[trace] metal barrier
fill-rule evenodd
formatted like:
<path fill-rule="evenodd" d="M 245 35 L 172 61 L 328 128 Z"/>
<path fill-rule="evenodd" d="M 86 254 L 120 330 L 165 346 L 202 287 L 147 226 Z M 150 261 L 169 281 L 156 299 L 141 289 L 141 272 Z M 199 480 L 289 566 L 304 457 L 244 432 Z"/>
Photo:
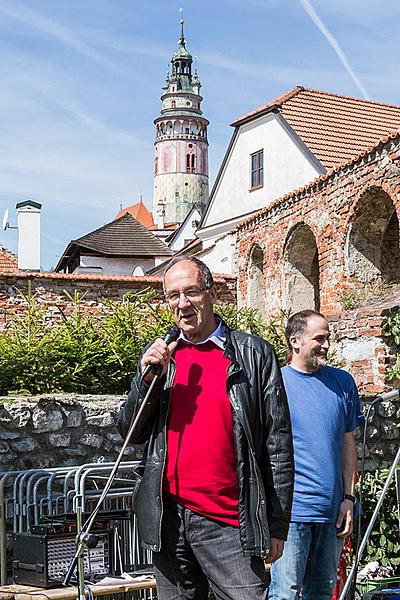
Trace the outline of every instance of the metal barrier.
<path fill-rule="evenodd" d="M 0 585 L 6 585 L 8 576 L 7 559 L 11 557 L 7 547 L 11 535 L 36 533 L 38 528 L 53 527 L 75 518 L 78 506 L 86 519 L 95 506 L 114 463 L 89 463 L 81 466 L 39 469 L 32 469 L 24 471 L 0 472 Z M 106 523 L 112 537 L 110 562 L 114 574 L 133 571 L 142 565 L 149 565 L 152 561 L 152 554 L 141 547 L 138 535 L 136 519 L 131 510 L 131 496 L 133 484 L 136 477 L 135 468 L 139 465 L 138 461 L 121 462 L 121 464 L 109 493 L 103 503 L 99 517 Z M 138 598 L 150 599 L 156 597 L 154 591 L 150 589 L 138 592 Z"/>

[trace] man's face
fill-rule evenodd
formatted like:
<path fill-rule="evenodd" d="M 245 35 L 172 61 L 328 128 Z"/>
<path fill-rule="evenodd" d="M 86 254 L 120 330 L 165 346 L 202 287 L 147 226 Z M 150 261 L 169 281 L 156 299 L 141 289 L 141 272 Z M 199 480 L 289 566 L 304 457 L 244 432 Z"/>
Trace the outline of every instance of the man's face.
<path fill-rule="evenodd" d="M 164 290 L 177 325 L 188 339 L 194 342 L 201 341 L 209 336 L 215 329 L 216 325 L 213 313 L 213 303 L 215 299 L 215 289 L 207 290 L 204 289 L 204 282 L 201 273 L 195 264 L 189 261 L 181 261 L 176 264 L 167 271 L 164 278 Z"/>
<path fill-rule="evenodd" d="M 328 322 L 322 317 L 315 315 L 308 319 L 306 328 L 300 337 L 295 336 L 290 340 L 293 348 L 293 357 L 292 362 L 293 366 L 308 372 L 316 372 L 327 363 L 327 356 L 330 345 L 330 335 Z"/>

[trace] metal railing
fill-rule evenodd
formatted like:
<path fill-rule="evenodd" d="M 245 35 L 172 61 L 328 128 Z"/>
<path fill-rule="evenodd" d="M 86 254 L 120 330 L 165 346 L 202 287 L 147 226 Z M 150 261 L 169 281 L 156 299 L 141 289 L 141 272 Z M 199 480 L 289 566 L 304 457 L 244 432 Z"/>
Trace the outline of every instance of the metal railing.
<path fill-rule="evenodd" d="M 89 515 L 98 501 L 105 483 L 115 463 L 91 463 L 80 466 L 38 469 L 20 471 L 0 472 L 0 583 L 3 587 L 8 581 L 8 574 L 7 560 L 11 558 L 10 551 L 10 539 L 13 534 L 30 533 L 36 526 L 52 524 L 76 517 L 77 507 L 81 507 L 85 520 Z M 143 565 L 149 565 L 152 561 L 151 552 L 144 550 L 141 546 L 138 534 L 136 518 L 131 509 L 131 497 L 133 485 L 136 477 L 135 468 L 139 465 L 139 461 L 127 461 L 121 463 L 111 488 L 101 507 L 101 519 L 108 521 L 112 537 L 110 563 L 113 567 L 113 573 L 131 572 Z M 138 591 L 136 598 L 150 599 L 156 597 L 153 589 Z"/>

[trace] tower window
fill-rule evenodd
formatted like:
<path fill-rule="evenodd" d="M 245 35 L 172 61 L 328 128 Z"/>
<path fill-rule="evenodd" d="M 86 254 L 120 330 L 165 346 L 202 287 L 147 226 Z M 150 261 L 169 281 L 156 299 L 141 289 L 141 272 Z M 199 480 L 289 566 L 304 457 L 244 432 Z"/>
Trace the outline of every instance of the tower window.
<path fill-rule="evenodd" d="M 250 155 L 251 163 L 251 189 L 259 188 L 263 186 L 263 150 L 260 150 Z"/>
<path fill-rule="evenodd" d="M 193 154 L 187 154 L 186 157 L 186 172 L 189 173 L 194 173 L 195 171 L 195 155 Z"/>
<path fill-rule="evenodd" d="M 190 131 L 188 127 L 185 127 L 185 133 L 188 134 L 189 134 Z"/>
<path fill-rule="evenodd" d="M 173 100 L 171 102 L 171 107 L 174 108 L 176 107 L 176 102 L 177 101 Z"/>

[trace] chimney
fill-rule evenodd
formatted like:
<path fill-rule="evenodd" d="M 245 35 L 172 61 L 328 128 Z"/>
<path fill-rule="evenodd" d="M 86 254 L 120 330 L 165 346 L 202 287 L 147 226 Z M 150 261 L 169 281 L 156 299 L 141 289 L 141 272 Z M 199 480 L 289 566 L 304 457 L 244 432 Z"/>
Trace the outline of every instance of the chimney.
<path fill-rule="evenodd" d="M 161 230 L 164 229 L 165 209 L 163 205 L 159 205 L 157 208 L 156 213 L 156 225 L 157 229 Z"/>
<path fill-rule="evenodd" d="M 42 205 L 32 200 L 27 200 L 16 204 L 18 231 L 18 269 L 28 271 L 40 271 L 40 218 Z"/>

